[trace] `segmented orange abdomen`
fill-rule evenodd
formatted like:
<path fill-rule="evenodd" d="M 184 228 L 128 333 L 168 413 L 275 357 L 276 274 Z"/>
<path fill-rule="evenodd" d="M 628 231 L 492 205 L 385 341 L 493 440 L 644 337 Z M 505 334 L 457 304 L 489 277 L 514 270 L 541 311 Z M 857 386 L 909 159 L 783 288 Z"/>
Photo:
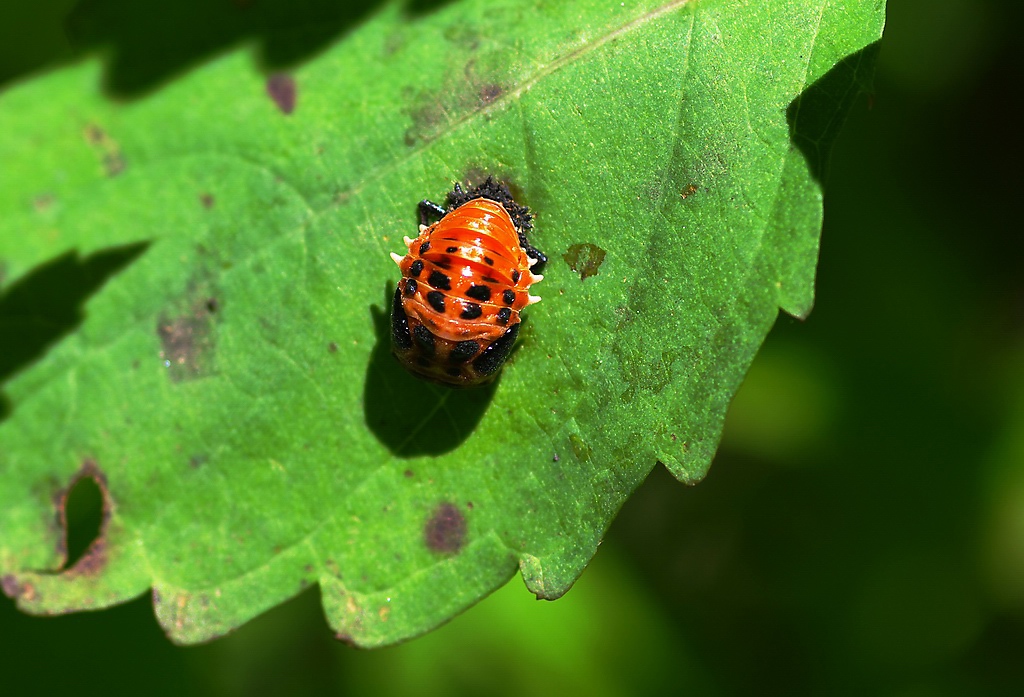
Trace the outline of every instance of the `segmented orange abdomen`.
<path fill-rule="evenodd" d="M 486 199 L 475 199 L 449 213 L 439 222 L 425 229 L 409 246 L 409 253 L 399 265 L 405 278 L 416 280 L 410 293 L 408 283 L 403 281 L 403 304 L 408 315 L 422 321 L 436 336 L 451 340 L 478 339 L 495 340 L 503 334 L 506 328 L 520 321 L 519 312 L 530 303 L 529 288 L 535 277 L 530 273 L 530 259 L 520 245 L 518 233 L 509 215 L 499 203 Z"/>
<path fill-rule="evenodd" d="M 436 224 L 421 228 L 420 236 L 413 240 L 407 239 L 409 253 L 404 257 L 393 255 L 403 275 L 396 291 L 394 317 L 398 317 L 394 344 L 396 354 L 409 370 L 427 379 L 458 386 L 470 386 L 490 382 L 514 342 L 522 308 L 540 299 L 529 294 L 529 287 L 543 277 L 531 273 L 530 268 L 534 263 L 521 244 L 519 233 L 508 212 L 499 202 L 477 197 L 450 211 Z"/>

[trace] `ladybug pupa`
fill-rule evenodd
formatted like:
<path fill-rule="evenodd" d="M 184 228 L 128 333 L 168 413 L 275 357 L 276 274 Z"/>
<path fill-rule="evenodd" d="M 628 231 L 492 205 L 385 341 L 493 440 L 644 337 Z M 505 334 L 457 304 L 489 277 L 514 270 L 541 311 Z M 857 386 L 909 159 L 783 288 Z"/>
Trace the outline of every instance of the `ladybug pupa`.
<path fill-rule="evenodd" d="M 415 376 L 451 387 L 460 388 L 485 385 L 493 381 L 514 346 L 520 327 L 522 309 L 541 300 L 529 292 L 532 285 L 543 279 L 538 273 L 548 258 L 527 241 L 533 218 L 528 208 L 516 203 L 506 185 L 489 178 L 481 184 L 465 190 L 457 182 L 447 198 L 447 208 L 425 200 L 419 203 L 420 224 L 417 238 L 406 237 L 407 255 L 390 254 L 403 273 L 395 292 L 392 311 L 392 349 L 399 362 Z"/>

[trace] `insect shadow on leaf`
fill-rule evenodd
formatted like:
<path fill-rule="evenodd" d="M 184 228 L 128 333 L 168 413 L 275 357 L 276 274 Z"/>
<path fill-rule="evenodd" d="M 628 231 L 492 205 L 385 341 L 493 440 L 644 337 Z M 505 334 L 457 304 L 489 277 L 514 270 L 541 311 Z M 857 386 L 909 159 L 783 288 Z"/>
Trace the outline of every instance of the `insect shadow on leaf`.
<path fill-rule="evenodd" d="M 370 307 L 376 340 L 367 368 L 364 396 L 364 413 L 369 430 L 395 455 L 401 457 L 443 454 L 456 448 L 473 432 L 493 398 L 500 376 L 491 385 L 471 390 L 455 390 L 423 381 L 408 373 L 391 353 L 391 307 L 395 284 L 389 281 L 385 285 L 382 305 Z"/>

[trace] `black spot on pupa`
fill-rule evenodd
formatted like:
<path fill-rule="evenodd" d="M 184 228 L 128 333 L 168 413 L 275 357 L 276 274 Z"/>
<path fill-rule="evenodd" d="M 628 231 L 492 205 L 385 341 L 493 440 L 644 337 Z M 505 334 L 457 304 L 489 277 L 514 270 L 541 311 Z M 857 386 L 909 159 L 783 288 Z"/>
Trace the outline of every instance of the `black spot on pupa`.
<path fill-rule="evenodd" d="M 446 248 L 446 252 L 450 254 L 455 253 L 458 251 L 458 247 L 455 246 L 451 246 Z"/>
<path fill-rule="evenodd" d="M 422 243 L 419 249 L 419 254 L 422 255 L 428 252 L 430 248 L 430 242 L 429 240 Z"/>
<path fill-rule="evenodd" d="M 491 296 L 491 288 L 486 285 L 473 285 L 466 291 L 466 295 L 471 298 L 482 302 L 486 302 L 490 300 Z"/>
<path fill-rule="evenodd" d="M 430 291 L 426 297 L 428 302 L 434 310 L 440 313 L 445 313 L 445 306 L 444 295 L 438 291 Z"/>
<path fill-rule="evenodd" d="M 512 273 L 512 280 L 513 284 L 518 284 L 519 281 L 521 277 L 521 272 L 515 269 Z"/>
<path fill-rule="evenodd" d="M 451 351 L 449 355 L 449 362 L 455 364 L 460 364 L 469 361 L 479 351 L 480 346 L 478 342 L 474 340 L 465 340 L 457 343 Z"/>
<path fill-rule="evenodd" d="M 426 356 L 433 356 L 436 349 L 434 336 L 424 325 L 417 325 L 413 331 L 413 336 L 417 345 L 421 348 Z"/>
<path fill-rule="evenodd" d="M 457 506 L 449 502 L 442 502 L 434 511 L 426 523 L 424 529 L 424 540 L 426 545 L 431 551 L 441 554 L 457 554 L 464 545 L 467 529 L 466 521 L 464 516 Z"/>
<path fill-rule="evenodd" d="M 415 260 L 410 266 L 409 272 L 411 276 L 415 277 L 419 277 L 422 272 L 424 268 L 424 262 L 421 260 Z"/>
<path fill-rule="evenodd" d="M 499 283 L 498 279 L 488 276 L 485 276 L 481 279 L 485 282 L 490 283 Z"/>
<path fill-rule="evenodd" d="M 451 290 L 450 278 L 446 275 L 434 269 L 429 276 L 428 283 L 435 288 L 441 290 Z"/>
<path fill-rule="evenodd" d="M 499 323 L 503 325 L 507 324 L 511 316 L 511 310 L 506 307 L 498 310 L 497 317 Z"/>
<path fill-rule="evenodd" d="M 393 302 L 392 313 L 392 336 L 394 345 L 399 349 L 406 350 L 412 348 L 412 337 L 409 326 L 408 318 L 402 305 L 400 290 L 396 288 Z"/>
<path fill-rule="evenodd" d="M 502 294 L 503 302 L 508 305 L 515 303 L 516 295 L 514 291 L 510 289 L 506 289 Z"/>
<path fill-rule="evenodd" d="M 464 310 L 460 315 L 460 318 L 470 320 L 479 318 L 482 314 L 482 309 L 480 305 L 475 303 L 467 303 Z"/>
<path fill-rule="evenodd" d="M 496 341 L 487 347 L 484 351 L 473 363 L 474 368 L 482 375 L 488 375 L 496 371 L 507 358 L 516 340 L 520 324 L 518 323 L 511 327 Z"/>
<path fill-rule="evenodd" d="M 281 73 L 271 75 L 267 80 L 266 85 L 266 91 L 282 113 L 286 115 L 292 114 L 296 106 L 297 94 L 296 84 L 294 78 L 289 75 Z"/>
<path fill-rule="evenodd" d="M 591 276 L 597 275 L 598 271 L 606 256 L 606 251 L 592 243 L 583 243 L 570 246 L 563 258 L 573 271 L 579 273 L 582 281 Z"/>
<path fill-rule="evenodd" d="M 492 266 L 494 265 L 494 261 L 492 258 L 485 256 L 484 259 L 485 263 Z"/>
<path fill-rule="evenodd" d="M 418 285 L 415 279 L 410 278 L 404 280 L 404 293 L 406 297 L 411 297 L 416 294 Z"/>

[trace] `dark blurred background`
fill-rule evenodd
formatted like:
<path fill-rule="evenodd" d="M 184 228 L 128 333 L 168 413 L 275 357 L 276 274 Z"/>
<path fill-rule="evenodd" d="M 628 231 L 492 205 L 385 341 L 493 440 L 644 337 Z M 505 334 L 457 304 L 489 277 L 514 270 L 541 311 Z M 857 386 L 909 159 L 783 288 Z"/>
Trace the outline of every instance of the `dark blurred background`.
<path fill-rule="evenodd" d="M 591 566 L 567 597 L 553 603 L 535 601 L 518 580 L 422 640 L 374 652 L 355 650 L 330 639 L 315 588 L 209 646 L 179 648 L 168 644 L 155 623 L 148 597 L 108 611 L 42 619 L 23 616 L 0 597 L 0 677 L 6 694 L 438 694 L 660 694 L 1024 695 L 1024 237 L 1020 220 L 1024 53 L 1017 35 L 1024 13 L 1020 0 L 891 0 L 874 93 L 858 100 L 831 159 L 815 311 L 805 323 L 781 316 L 731 410 L 721 451 L 704 483 L 687 489 L 659 467 L 624 508 Z M 119 2 L 82 2 L 105 11 L 80 16 L 71 40 L 62 25 L 76 1 L 18 2 L 0 8 L 0 87 L 85 53 L 108 56 L 107 88 L 118 98 L 132 98 L 240 41 L 255 40 L 268 66 L 304 60 L 348 29 L 376 3 L 366 2 L 329 16 L 319 0 L 299 3 L 320 36 L 305 52 L 278 48 L 263 33 L 278 3 L 236 0 L 230 9 L 266 11 L 232 36 L 195 35 L 188 50 L 156 64 L 132 68 L 108 48 L 118 33 L 94 18 L 115 16 Z M 89 518 L 99 494 L 77 492 L 69 514 Z M 190 38 L 187 12 L 172 29 Z M 412 12 L 431 11 L 428 1 L 411 6 Z"/>

